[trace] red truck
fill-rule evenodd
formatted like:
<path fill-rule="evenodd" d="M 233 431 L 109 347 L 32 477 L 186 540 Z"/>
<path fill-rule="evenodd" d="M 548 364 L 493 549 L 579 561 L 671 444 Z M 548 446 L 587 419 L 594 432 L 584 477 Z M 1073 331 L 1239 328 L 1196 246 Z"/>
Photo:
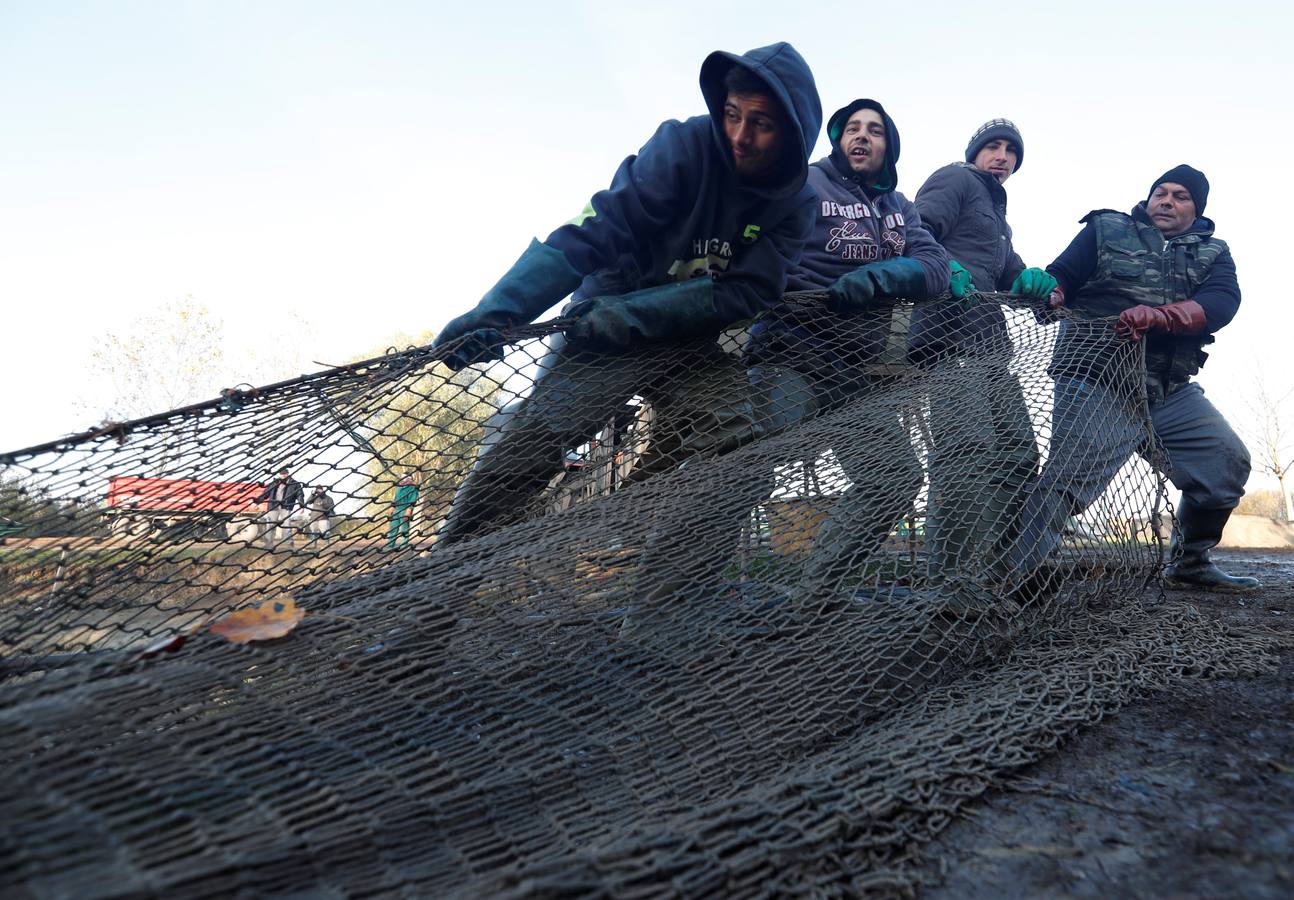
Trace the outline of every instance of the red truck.
<path fill-rule="evenodd" d="M 106 514 L 113 534 L 146 537 L 184 539 L 232 539 L 246 530 L 254 533 L 257 518 L 265 511 L 266 504 L 257 500 L 265 486 L 257 483 L 137 477 L 133 476 L 113 476 L 109 483 Z"/>

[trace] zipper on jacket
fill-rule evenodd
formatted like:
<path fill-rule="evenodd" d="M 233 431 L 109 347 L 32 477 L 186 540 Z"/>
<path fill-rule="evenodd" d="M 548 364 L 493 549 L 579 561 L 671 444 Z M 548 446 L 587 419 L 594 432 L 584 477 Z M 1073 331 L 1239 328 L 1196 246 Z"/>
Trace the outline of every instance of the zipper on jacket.
<path fill-rule="evenodd" d="M 1166 303 L 1174 303 L 1173 255 L 1173 251 L 1178 244 L 1178 239 L 1193 234 L 1189 232 L 1169 238 L 1163 240 L 1162 264 L 1161 269 L 1164 284 L 1163 291 Z"/>

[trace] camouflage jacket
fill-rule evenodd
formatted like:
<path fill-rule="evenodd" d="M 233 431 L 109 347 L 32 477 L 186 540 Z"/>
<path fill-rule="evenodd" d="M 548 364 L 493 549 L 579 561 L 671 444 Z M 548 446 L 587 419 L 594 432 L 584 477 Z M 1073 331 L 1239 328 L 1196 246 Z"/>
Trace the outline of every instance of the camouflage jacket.
<path fill-rule="evenodd" d="M 1117 315 L 1133 305 L 1162 305 L 1194 298 L 1220 256 L 1230 253 L 1226 243 L 1214 237 L 1212 221 L 1198 220 L 1199 227 L 1168 239 L 1144 216 L 1128 215 L 1108 210 L 1099 210 L 1088 214 L 1082 221 L 1092 223 L 1097 247 L 1095 271 L 1067 303 L 1094 316 Z"/>
<path fill-rule="evenodd" d="M 1213 340 L 1211 334 L 1230 322 L 1241 301 L 1234 268 L 1227 243 L 1213 236 L 1213 221 L 1200 217 L 1187 232 L 1167 239 L 1149 219 L 1142 202 L 1129 215 L 1111 210 L 1095 210 L 1083 218 L 1085 228 L 1048 268 L 1065 290 L 1067 307 L 1087 317 L 1112 317 L 1135 305 L 1160 305 L 1194 299 L 1205 309 L 1208 334 L 1195 336 L 1149 335 L 1146 342 L 1147 369 L 1152 378 L 1180 384 L 1200 369 L 1208 355 L 1201 348 Z"/>

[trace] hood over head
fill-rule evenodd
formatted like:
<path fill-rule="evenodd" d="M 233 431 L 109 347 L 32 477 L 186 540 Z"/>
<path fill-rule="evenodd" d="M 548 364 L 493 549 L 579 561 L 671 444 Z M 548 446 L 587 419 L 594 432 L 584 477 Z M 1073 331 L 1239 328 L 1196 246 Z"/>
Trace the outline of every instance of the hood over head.
<path fill-rule="evenodd" d="M 710 54 L 703 63 L 700 73 L 700 84 L 713 124 L 715 137 L 729 166 L 733 166 L 731 151 L 723 126 L 723 113 L 727 92 L 724 81 L 729 69 L 740 65 L 768 86 L 768 93 L 777 100 L 787 120 L 788 140 L 783 157 L 784 173 L 768 192 L 778 194 L 797 192 L 806 181 L 808 159 L 821 127 L 822 113 L 820 101 L 812 73 L 804 59 L 789 43 L 781 42 L 740 54 L 718 51 Z"/>
<path fill-rule="evenodd" d="M 883 167 L 873 183 L 862 185 L 869 194 L 877 195 L 894 191 L 897 186 L 897 163 L 900 153 L 900 137 L 894 122 L 878 101 L 863 98 L 854 100 L 831 115 L 827 128 L 832 147 L 831 160 L 842 175 L 860 180 L 860 176 L 853 172 L 844 153 L 840 150 L 838 142 L 850 117 L 860 109 L 870 109 L 879 113 L 884 124 L 886 135 L 886 149 Z"/>

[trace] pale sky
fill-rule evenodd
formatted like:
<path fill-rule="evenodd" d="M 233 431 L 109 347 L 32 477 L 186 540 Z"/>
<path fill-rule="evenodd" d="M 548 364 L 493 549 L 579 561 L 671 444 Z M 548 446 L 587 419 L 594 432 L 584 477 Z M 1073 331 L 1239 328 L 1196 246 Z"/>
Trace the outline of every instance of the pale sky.
<path fill-rule="evenodd" d="M 190 294 L 222 318 L 239 347 L 300 343 L 302 360 L 339 361 L 383 346 L 392 335 L 433 330 L 474 304 L 526 246 L 575 214 L 662 120 L 704 113 L 696 75 L 705 54 L 789 40 L 814 69 L 825 115 L 860 95 L 884 102 L 901 132 L 900 189 L 912 197 L 929 172 L 957 158 L 981 121 L 1004 115 L 1019 124 L 1026 146 L 1024 166 L 1007 184 L 1017 248 L 1030 265 L 1046 265 L 1068 242 L 1090 208 L 1130 209 L 1163 171 L 1183 161 L 1202 169 L 1213 183 L 1207 211 L 1235 256 L 1245 300 L 1235 322 L 1222 332 L 1200 381 L 1238 427 L 1246 419 L 1244 393 L 1260 368 L 1278 385 L 1289 385 L 1294 313 L 1285 297 L 1291 251 L 1274 190 L 1286 179 L 1294 69 L 1286 46 L 1294 15 L 1259 2 L 1000 4 L 942 2 L 897 4 L 524 2 L 79 2 L 0 0 L 0 450 L 13 450 L 91 426 L 96 394 L 87 359 L 95 336 Z"/>

